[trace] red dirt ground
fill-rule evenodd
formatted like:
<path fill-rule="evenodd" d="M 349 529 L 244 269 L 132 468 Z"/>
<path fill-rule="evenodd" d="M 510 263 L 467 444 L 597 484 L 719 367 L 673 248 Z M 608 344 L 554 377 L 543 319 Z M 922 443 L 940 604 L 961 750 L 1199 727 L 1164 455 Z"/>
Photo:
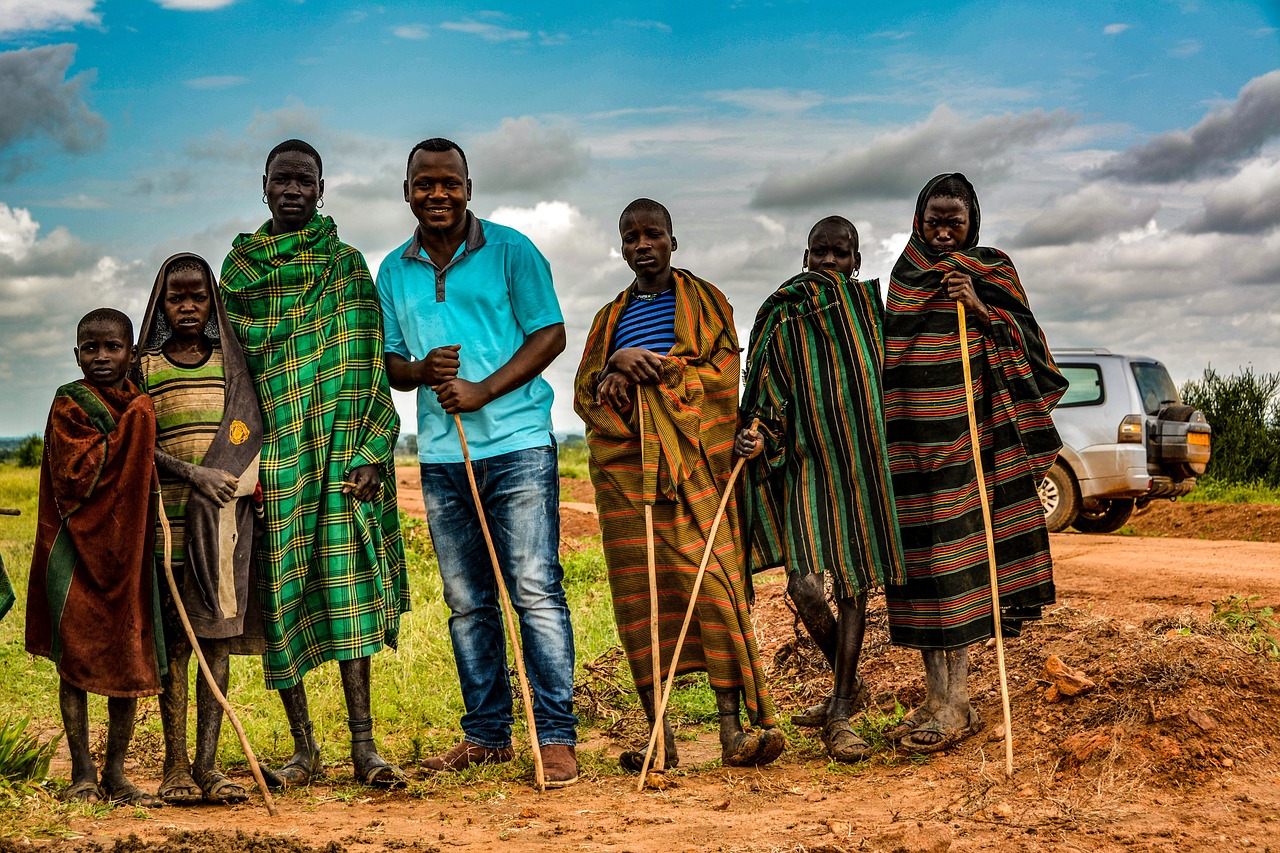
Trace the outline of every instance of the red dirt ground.
<path fill-rule="evenodd" d="M 1209 619 L 1211 601 L 1235 594 L 1257 595 L 1254 605 L 1280 606 L 1280 507 L 1158 504 L 1132 522 L 1136 535 L 1053 535 L 1059 604 L 1006 647 L 1014 719 L 1015 776 L 1004 777 L 994 648 L 973 649 L 971 693 L 988 727 L 951 751 L 925 760 L 884 750 L 863 767 L 830 765 L 819 743 L 797 730 L 784 757 L 767 769 L 721 768 L 713 734 L 682 742 L 682 765 L 667 790 L 637 793 L 633 777 L 588 777 L 570 789 L 539 795 L 529 786 L 479 781 L 469 788 L 417 786 L 409 792 L 346 794 L 355 789 L 320 785 L 280 798 L 281 815 L 269 818 L 258 800 L 235 808 L 168 808 L 144 817 L 122 808 L 74 824 L 84 838 L 47 849 L 159 850 L 210 851 L 329 848 L 329 852 L 416 849 L 672 850 L 883 851 L 1059 850 L 1164 851 L 1248 849 L 1280 851 L 1280 789 L 1273 745 L 1280 734 L 1280 665 L 1244 650 L 1245 637 Z M 798 631 L 777 571 L 758 576 L 755 621 L 780 710 L 787 714 L 825 694 L 831 678 L 811 642 Z M 863 670 L 880 707 L 909 706 L 924 696 L 919 655 L 886 644 L 883 599 L 873 599 Z M 1097 687 L 1073 699 L 1049 702 L 1045 663 L 1051 654 L 1088 677 Z M 592 514 L 564 508 L 566 547 L 598 530 Z M 421 513 L 415 468 L 401 470 L 399 495 L 407 511 Z M 597 731 L 583 733 L 588 746 L 616 755 L 624 745 Z M 569 482 L 565 501 L 590 503 L 590 487 Z M 338 766 L 325 781 L 349 779 L 349 768 Z"/>

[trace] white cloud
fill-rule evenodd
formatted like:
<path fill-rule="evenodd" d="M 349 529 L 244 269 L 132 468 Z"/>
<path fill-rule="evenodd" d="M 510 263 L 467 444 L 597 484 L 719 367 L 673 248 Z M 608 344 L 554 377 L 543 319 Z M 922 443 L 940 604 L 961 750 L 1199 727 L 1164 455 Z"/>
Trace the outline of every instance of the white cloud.
<path fill-rule="evenodd" d="M 857 198 L 911 197 L 930 175 L 959 169 L 976 182 L 1006 173 L 1016 155 L 1066 130 L 1076 119 L 1059 110 L 1048 114 L 1040 110 L 968 120 L 942 105 L 920 124 L 884 133 L 869 144 L 850 152 L 846 150 L 807 170 L 770 173 L 758 187 L 751 204 L 760 208 L 804 208 Z"/>
<path fill-rule="evenodd" d="M 707 92 L 705 96 L 712 100 L 742 107 L 753 111 L 786 114 L 802 112 L 822 104 L 825 99 L 816 92 L 783 88 L 753 89 L 723 90 Z"/>
<path fill-rule="evenodd" d="M 0 53 L 0 116 L 0 153 L 29 140 L 46 137 L 56 142 L 65 152 L 84 153 L 97 147 L 105 136 L 106 125 L 101 116 L 91 111 L 83 98 L 83 88 L 94 79 L 91 71 L 67 79 L 67 73 L 75 57 L 76 45 L 60 44 Z"/>
<path fill-rule="evenodd" d="M 1108 36 L 1120 34 L 1130 29 L 1132 25 L 1125 23 L 1114 23 L 1104 26 L 1103 33 Z"/>
<path fill-rule="evenodd" d="M 158 5 L 166 9 L 180 11 L 208 11 L 221 9 L 234 4 L 238 0 L 152 0 Z"/>
<path fill-rule="evenodd" d="M 95 9 L 98 0 L 4 0 L 0 5 L 0 35 L 8 35 L 23 32 L 40 32 L 69 30 L 80 25 L 101 25 L 101 16 Z"/>
<path fill-rule="evenodd" d="M 1235 102 L 1209 114 L 1189 130 L 1165 133 L 1135 147 L 1117 154 L 1100 167 L 1098 175 L 1136 183 L 1167 183 L 1205 175 L 1228 174 L 1244 159 L 1257 153 L 1265 142 L 1280 135 L 1280 70 L 1275 70 L 1251 80 L 1241 89 Z"/>
<path fill-rule="evenodd" d="M 525 30 L 520 30 L 504 27 L 496 24 L 481 22 L 469 19 L 456 22 L 445 22 L 440 24 L 441 29 L 473 35 L 477 36 L 486 41 L 494 43 L 528 40 L 531 34 Z"/>
<path fill-rule="evenodd" d="M 1089 242 L 1142 227 L 1151 221 L 1160 204 L 1152 199 L 1137 198 L 1097 184 L 1087 186 L 1076 192 L 1054 199 L 1029 220 L 1007 243 L 1015 247 L 1060 246 Z"/>
<path fill-rule="evenodd" d="M 1178 58 L 1187 58 L 1199 54 L 1203 49 L 1203 44 L 1199 40 L 1191 39 L 1186 39 L 1179 42 L 1168 51 L 1169 55 Z"/>
<path fill-rule="evenodd" d="M 430 30 L 428 26 L 421 24 L 410 24 L 393 27 L 392 34 L 399 38 L 409 40 L 424 40 L 430 37 Z"/>
<path fill-rule="evenodd" d="M 1193 232 L 1250 233 L 1264 233 L 1280 226 L 1280 159 L 1261 159 L 1248 164 L 1237 174 L 1226 181 L 1213 187 L 1205 197 L 1203 210 L 1186 223 L 1186 230 Z"/>
<path fill-rule="evenodd" d="M 190 88 L 205 90 L 215 90 L 235 87 L 249 82 L 248 77 L 233 75 L 216 75 L 190 79 L 184 82 Z"/>
<path fill-rule="evenodd" d="M 617 22 L 620 25 L 638 29 L 649 29 L 664 33 L 669 33 L 673 31 L 670 25 L 658 20 L 648 20 L 624 19 Z"/>
<path fill-rule="evenodd" d="M 590 163 L 590 154 L 566 127 L 546 126 L 531 116 L 505 118 L 495 131 L 482 135 L 469 147 L 473 182 L 491 192 L 537 191 L 555 188 L 586 173 Z"/>

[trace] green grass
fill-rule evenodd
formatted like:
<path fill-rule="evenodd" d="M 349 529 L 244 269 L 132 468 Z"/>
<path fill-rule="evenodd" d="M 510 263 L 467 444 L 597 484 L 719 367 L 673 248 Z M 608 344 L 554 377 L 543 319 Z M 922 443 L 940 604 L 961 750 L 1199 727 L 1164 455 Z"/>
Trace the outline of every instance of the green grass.
<path fill-rule="evenodd" d="M 1252 483 L 1229 483 L 1210 478 L 1201 478 L 1192 492 L 1181 500 L 1193 502 L 1218 503 L 1257 503 L 1280 504 L 1280 487 L 1268 486 L 1259 481 Z"/>
<path fill-rule="evenodd" d="M 589 479 L 588 464 L 588 451 L 585 444 L 573 444 L 571 445 L 560 445 L 558 453 L 560 476 L 575 479 Z"/>
<path fill-rule="evenodd" d="M 462 734 L 458 722 L 463 710 L 447 627 L 448 610 L 443 601 L 440 578 L 425 523 L 402 515 L 413 610 L 402 618 L 399 651 L 385 651 L 373 656 L 373 711 L 380 750 L 389 758 L 407 765 L 453 744 Z M 0 552 L 17 593 L 17 603 L 0 625 L 0 707 L 20 709 L 31 718 L 29 729 L 44 741 L 61 734 L 57 675 L 51 661 L 26 654 L 24 644 L 26 589 L 36 522 L 38 471 L 0 463 L 0 505 L 22 509 L 20 517 L 0 516 Z M 582 662 L 592 661 L 618 643 L 602 550 L 595 546 L 564 556 L 566 594 L 573 618 L 579 678 L 583 678 Z M 236 656 L 233 660 L 229 697 L 262 763 L 278 766 L 293 750 L 278 696 L 264 689 L 260 659 Z M 65 780 L 57 780 L 42 790 L 0 790 L 0 837 L 57 835 L 65 832 L 72 817 L 91 815 L 93 807 L 58 804 L 51 792 L 65 787 Z M 518 758 L 515 762 L 413 782 L 410 791 L 423 797 L 438 793 L 471 797 L 497 796 L 512 785 L 524 785 L 532 773 L 521 707 L 515 709 Z M 349 738 L 338 668 L 330 663 L 307 674 L 306 683 L 311 711 L 326 764 L 346 764 Z M 716 728 L 715 700 L 704 675 L 682 680 L 672 699 L 672 721 L 697 730 Z M 130 756 L 156 776 L 162 756 L 162 738 L 156 699 L 142 698 Z M 242 772 L 248 768 L 231 725 L 224 726 L 219 759 L 227 768 Z M 600 751 L 582 751 L 580 761 L 584 778 L 618 774 L 617 765 Z M 105 741 L 106 709 L 104 697 L 90 696 L 91 744 Z M 639 707 L 625 662 L 620 664 L 616 682 L 625 689 L 616 711 L 634 711 Z M 364 796 L 342 769 L 327 775 L 335 798 Z M 585 452 L 572 454 L 585 476 Z M 584 718 L 580 733 L 602 721 Z M 190 713 L 189 738 L 194 739 L 194 712 Z M 309 797 L 305 791 L 285 795 Z"/>

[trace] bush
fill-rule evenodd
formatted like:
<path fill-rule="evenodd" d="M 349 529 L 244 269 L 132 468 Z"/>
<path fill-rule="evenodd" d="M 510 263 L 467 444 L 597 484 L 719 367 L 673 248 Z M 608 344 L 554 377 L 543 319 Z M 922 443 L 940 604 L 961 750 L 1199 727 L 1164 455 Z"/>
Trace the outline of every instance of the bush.
<path fill-rule="evenodd" d="M 1201 380 L 1186 383 L 1181 390 L 1182 401 L 1202 411 L 1213 429 L 1213 449 L 1205 476 L 1227 484 L 1260 484 L 1273 487 L 1280 486 L 1280 373 L 1255 373 L 1251 367 L 1224 377 L 1208 366 Z"/>
<path fill-rule="evenodd" d="M 41 743 L 36 736 L 27 731 L 29 718 L 18 719 L 10 717 L 0 723 L 0 780 L 13 784 L 40 784 L 47 776 L 51 760 L 56 752 L 60 734 L 47 742 Z"/>
<path fill-rule="evenodd" d="M 24 439 L 18 447 L 14 454 L 14 458 L 19 467 L 31 468 L 40 466 L 44 449 L 44 440 L 39 436 L 34 434 Z"/>

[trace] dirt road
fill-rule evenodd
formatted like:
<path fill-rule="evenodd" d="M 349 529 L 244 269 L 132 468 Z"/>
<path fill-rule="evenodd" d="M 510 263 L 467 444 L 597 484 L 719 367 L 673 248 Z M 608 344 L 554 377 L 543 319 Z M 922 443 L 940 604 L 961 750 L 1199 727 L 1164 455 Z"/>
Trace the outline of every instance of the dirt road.
<path fill-rule="evenodd" d="M 858 769 L 829 764 L 820 743 L 801 730 L 790 731 L 790 749 L 776 765 L 756 771 L 720 767 L 713 735 L 682 744 L 682 766 L 667 791 L 638 794 L 632 777 L 589 777 L 570 789 L 539 796 L 526 784 L 477 778 L 463 788 L 427 780 L 402 793 L 385 794 L 340 787 L 350 768 L 330 770 L 338 785 L 285 794 L 275 819 L 256 803 L 234 808 L 167 809 L 144 817 L 122 809 L 76 823 L 76 830 L 99 841 L 133 833 L 158 842 L 172 829 L 208 830 L 209 847 L 187 844 L 186 850 L 247 850 L 228 830 L 285 835 L 296 847 L 334 843 L 351 851 L 480 849 L 888 851 L 1042 850 L 1280 850 L 1280 787 L 1272 747 L 1279 736 L 1280 666 L 1240 650 L 1238 640 L 1206 621 L 1211 600 L 1233 594 L 1258 594 L 1258 603 L 1280 607 L 1280 543 L 1067 534 L 1053 537 L 1060 607 L 1008 646 L 1019 770 L 1011 781 L 1002 777 L 1000 742 L 989 736 L 1000 716 L 993 652 L 974 650 L 972 692 L 988 729 L 946 754 L 925 761 L 886 751 Z M 829 688 L 829 679 L 804 639 L 797 639 L 780 577 L 761 576 L 756 618 L 779 703 L 787 711 Z M 919 656 L 884 643 L 882 602 L 874 602 L 863 673 L 888 708 L 894 696 L 907 705 L 921 697 Z M 1046 702 L 1041 668 L 1051 652 L 1097 681 L 1096 691 L 1067 702 Z M 589 533 L 595 520 L 588 514 L 565 509 L 565 532 Z M 616 755 L 623 746 L 591 732 L 584 747 Z M 410 468 L 399 490 L 408 510 L 414 512 L 415 478 Z"/>

